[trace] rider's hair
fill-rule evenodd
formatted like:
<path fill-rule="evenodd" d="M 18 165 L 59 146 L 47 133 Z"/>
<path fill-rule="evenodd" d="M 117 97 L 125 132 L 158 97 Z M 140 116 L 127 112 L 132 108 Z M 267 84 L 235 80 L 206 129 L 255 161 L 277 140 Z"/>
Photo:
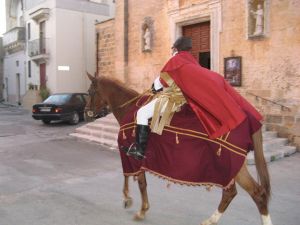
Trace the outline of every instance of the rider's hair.
<path fill-rule="evenodd" d="M 175 42 L 172 47 L 172 48 L 176 48 L 178 52 L 179 51 L 188 51 L 192 49 L 192 42 L 191 38 L 182 36 L 183 37 L 179 37 Z"/>

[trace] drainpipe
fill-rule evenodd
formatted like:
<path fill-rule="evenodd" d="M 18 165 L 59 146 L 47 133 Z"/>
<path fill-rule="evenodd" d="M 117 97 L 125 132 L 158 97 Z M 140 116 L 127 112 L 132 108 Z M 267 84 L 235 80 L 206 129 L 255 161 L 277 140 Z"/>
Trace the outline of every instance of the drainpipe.
<path fill-rule="evenodd" d="M 128 0 L 124 0 L 124 79 L 125 83 L 129 82 L 128 71 L 128 18 L 129 14 L 128 7 Z"/>
<path fill-rule="evenodd" d="M 100 54 L 99 49 L 99 33 L 97 30 L 96 37 L 96 73 L 98 77 L 99 74 L 99 52 Z"/>

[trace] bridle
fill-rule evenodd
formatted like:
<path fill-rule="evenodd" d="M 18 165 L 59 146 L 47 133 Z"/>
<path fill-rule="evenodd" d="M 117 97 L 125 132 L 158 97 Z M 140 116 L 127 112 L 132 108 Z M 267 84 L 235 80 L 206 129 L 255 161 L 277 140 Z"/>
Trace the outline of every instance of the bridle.
<path fill-rule="evenodd" d="M 94 118 L 95 119 L 105 116 L 109 113 L 109 110 L 107 104 L 104 105 L 99 112 L 97 112 L 94 110 L 94 106 L 95 96 L 97 93 L 95 89 L 95 84 L 92 82 L 91 86 L 88 91 L 88 92 L 90 99 L 90 104 L 89 108 L 86 108 L 85 111 L 86 115 L 90 118 Z"/>
<path fill-rule="evenodd" d="M 91 107 L 90 108 L 85 110 L 88 117 L 91 118 L 99 118 L 107 115 L 110 111 L 107 105 L 104 105 L 99 112 L 95 112 L 95 110 Z M 139 98 L 147 93 L 152 93 L 151 89 L 149 89 L 140 94 L 135 97 L 118 106 L 117 108 L 122 108 L 133 102 Z M 90 106 L 95 106 L 94 105 L 94 98 L 97 93 L 95 89 L 95 84 L 92 83 L 90 89 L 89 87 L 88 93 L 90 97 Z"/>

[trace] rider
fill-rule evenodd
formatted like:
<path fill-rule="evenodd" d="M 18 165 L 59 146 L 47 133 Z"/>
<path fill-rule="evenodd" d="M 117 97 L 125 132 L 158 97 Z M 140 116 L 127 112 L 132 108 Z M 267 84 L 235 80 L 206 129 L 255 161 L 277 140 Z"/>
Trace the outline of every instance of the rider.
<path fill-rule="evenodd" d="M 139 160 L 144 158 L 148 137 L 150 130 L 158 134 L 162 133 L 164 126 L 169 124 L 174 113 L 179 110 L 183 104 L 188 103 L 197 116 L 206 131 L 209 138 L 214 139 L 223 135 L 235 128 L 245 120 L 250 115 L 259 121 L 262 117 L 251 104 L 250 104 L 230 86 L 220 74 L 214 72 L 200 66 L 196 60 L 190 53 L 192 46 L 192 42 L 190 38 L 186 37 L 179 37 L 173 45 L 173 56 L 165 65 L 161 71 L 160 76 L 154 82 L 152 89 L 156 92 L 163 88 L 163 90 L 157 94 L 153 100 L 138 110 L 137 117 L 136 142 L 126 149 L 124 149 L 128 154 Z M 148 120 L 152 118 L 151 124 L 149 129 Z"/>

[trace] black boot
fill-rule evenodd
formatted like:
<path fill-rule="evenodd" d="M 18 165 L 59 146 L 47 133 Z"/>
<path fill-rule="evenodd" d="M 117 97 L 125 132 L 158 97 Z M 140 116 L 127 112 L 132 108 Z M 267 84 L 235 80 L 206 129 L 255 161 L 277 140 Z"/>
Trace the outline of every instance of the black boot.
<path fill-rule="evenodd" d="M 145 156 L 145 150 L 147 146 L 148 137 L 149 133 L 150 130 L 148 125 L 137 125 L 136 132 L 136 142 L 126 150 L 125 150 L 127 153 L 127 155 L 132 156 L 136 159 L 138 160 L 142 160 Z"/>

